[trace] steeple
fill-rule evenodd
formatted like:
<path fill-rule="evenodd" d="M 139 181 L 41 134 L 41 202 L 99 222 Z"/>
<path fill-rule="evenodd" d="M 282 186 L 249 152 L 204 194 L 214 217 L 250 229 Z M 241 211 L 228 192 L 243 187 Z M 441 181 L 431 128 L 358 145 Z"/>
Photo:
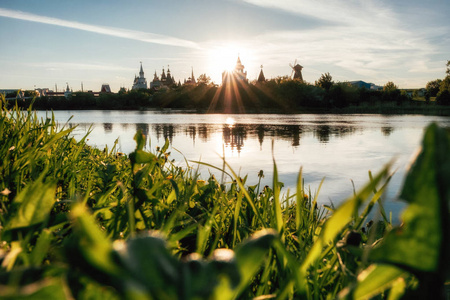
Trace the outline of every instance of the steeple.
<path fill-rule="evenodd" d="M 265 81 L 265 77 L 263 71 L 263 67 L 261 64 L 261 70 L 257 81 L 259 82 L 263 82 Z"/>
<path fill-rule="evenodd" d="M 139 74 L 142 79 L 144 77 L 144 73 L 142 65 L 142 62 L 140 62 L 140 70 Z"/>
<path fill-rule="evenodd" d="M 165 82 L 166 78 L 164 67 L 162 68 L 161 81 Z"/>
<path fill-rule="evenodd" d="M 169 86 L 173 84 L 174 82 L 173 78 L 170 73 L 169 64 L 168 66 L 167 73 L 166 84 Z"/>
<path fill-rule="evenodd" d="M 244 67 L 244 65 L 242 65 L 239 55 L 238 56 L 238 57 L 236 65 L 235 70 L 241 73 L 243 73 Z"/>
<path fill-rule="evenodd" d="M 191 79 L 193 84 L 197 83 L 196 82 L 193 71 L 193 67 L 191 67 L 192 69 Z"/>

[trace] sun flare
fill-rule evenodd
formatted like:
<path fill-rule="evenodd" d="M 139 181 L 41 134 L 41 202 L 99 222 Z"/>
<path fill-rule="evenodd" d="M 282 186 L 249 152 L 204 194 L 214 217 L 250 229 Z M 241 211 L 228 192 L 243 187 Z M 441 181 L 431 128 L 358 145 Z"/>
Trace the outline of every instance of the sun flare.
<path fill-rule="evenodd" d="M 242 59 L 246 60 L 249 56 L 249 51 L 244 47 L 233 43 L 229 43 L 211 47 L 208 52 L 208 68 L 212 78 L 216 83 L 220 83 L 221 81 L 222 72 L 227 71 L 231 71 L 235 68 L 238 56 Z"/>

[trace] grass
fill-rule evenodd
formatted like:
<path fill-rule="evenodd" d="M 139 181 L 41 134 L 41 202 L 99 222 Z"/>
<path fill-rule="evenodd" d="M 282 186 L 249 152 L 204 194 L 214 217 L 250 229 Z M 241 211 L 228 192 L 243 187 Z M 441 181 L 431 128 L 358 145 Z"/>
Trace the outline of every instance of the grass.
<path fill-rule="evenodd" d="M 39 120 L 32 110 L 8 109 L 2 100 L 0 127 L 0 177 L 0 223 L 0 298 L 5 299 L 179 299 L 306 299 L 388 297 L 395 300 L 404 297 L 443 296 L 448 264 L 448 237 L 449 153 L 450 143 L 446 131 L 434 125 L 429 127 L 424 137 L 423 150 L 406 179 L 402 194 L 410 204 L 403 217 L 404 225 L 394 228 L 386 217 L 381 200 L 390 178 L 389 163 L 377 174 L 370 174 L 367 184 L 337 208 L 317 206 L 317 195 L 306 194 L 300 169 L 296 194 L 282 194 L 275 161 L 272 187 L 248 184 L 247 179 L 238 177 L 225 161 L 222 168 L 227 179 L 224 184 L 213 177 L 201 179 L 194 162 L 186 162 L 186 167 L 179 167 L 171 161 L 167 143 L 154 151 L 144 151 L 145 137 L 139 132 L 135 134 L 136 150 L 127 156 L 110 149 L 101 150 L 87 146 L 85 137 L 77 141 L 70 136 L 71 130 L 57 125 L 53 118 Z M 370 223 L 367 217 L 374 207 L 379 207 L 381 219 Z"/>

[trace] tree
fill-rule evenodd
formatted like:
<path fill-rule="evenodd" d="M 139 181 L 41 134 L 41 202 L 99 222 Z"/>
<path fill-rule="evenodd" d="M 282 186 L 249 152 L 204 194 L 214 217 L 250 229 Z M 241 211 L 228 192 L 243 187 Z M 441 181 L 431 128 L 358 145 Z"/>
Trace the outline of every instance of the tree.
<path fill-rule="evenodd" d="M 398 87 L 391 81 L 390 81 L 386 83 L 383 88 L 383 92 L 391 93 L 396 91 L 397 89 L 398 91 Z"/>
<path fill-rule="evenodd" d="M 439 92 L 436 98 L 436 103 L 440 105 L 450 105 L 450 91 L 448 90 L 444 90 Z"/>
<path fill-rule="evenodd" d="M 398 105 L 399 105 L 408 98 L 405 91 L 401 92 L 398 88 L 399 87 L 392 82 L 390 81 L 385 84 L 383 88 L 382 97 L 383 101 L 396 101 Z"/>
<path fill-rule="evenodd" d="M 326 73 L 321 75 L 321 76 L 315 83 L 315 85 L 324 89 L 327 91 L 333 86 L 334 82 L 332 81 L 332 77 L 329 72 Z"/>
<path fill-rule="evenodd" d="M 199 84 L 203 84 L 207 85 L 211 82 L 211 78 L 205 74 L 202 74 L 198 77 L 197 82 Z"/>
<path fill-rule="evenodd" d="M 447 76 L 442 81 L 440 84 L 439 92 L 438 93 L 436 99 L 437 104 L 444 105 L 450 105 L 450 61 L 447 61 L 447 65 L 446 63 L 447 68 L 446 72 Z"/>
<path fill-rule="evenodd" d="M 426 89 L 429 94 L 430 97 L 436 97 L 440 89 L 440 87 L 442 80 L 440 79 L 435 79 L 437 80 L 429 81 L 426 85 Z"/>

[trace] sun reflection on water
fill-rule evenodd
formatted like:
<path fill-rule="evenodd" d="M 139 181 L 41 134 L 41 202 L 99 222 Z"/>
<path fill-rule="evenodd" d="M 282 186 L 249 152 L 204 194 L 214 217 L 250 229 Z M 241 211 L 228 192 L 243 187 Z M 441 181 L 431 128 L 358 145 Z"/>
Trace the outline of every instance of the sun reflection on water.
<path fill-rule="evenodd" d="M 236 122 L 234 118 L 230 117 L 227 117 L 226 122 L 225 120 L 225 124 L 226 124 L 231 127 L 233 127 Z"/>

